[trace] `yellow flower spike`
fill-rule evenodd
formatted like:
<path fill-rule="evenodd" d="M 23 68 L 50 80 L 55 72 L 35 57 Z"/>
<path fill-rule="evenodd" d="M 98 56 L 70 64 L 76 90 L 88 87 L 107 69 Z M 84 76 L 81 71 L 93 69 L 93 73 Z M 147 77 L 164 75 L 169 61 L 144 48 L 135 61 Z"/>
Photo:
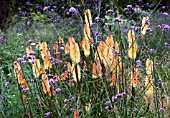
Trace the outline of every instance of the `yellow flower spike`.
<path fill-rule="evenodd" d="M 89 9 L 86 9 L 85 12 L 85 23 L 89 26 L 93 25 L 92 24 L 92 20 L 91 13 Z"/>
<path fill-rule="evenodd" d="M 76 72 L 76 67 L 77 69 L 78 80 L 80 81 L 81 77 L 81 70 L 79 65 L 73 63 L 72 66 L 72 73 L 74 81 L 78 82 L 77 81 Z"/>
<path fill-rule="evenodd" d="M 23 102 L 24 104 L 28 104 L 27 98 L 26 95 L 23 95 L 22 98 L 23 98 Z"/>
<path fill-rule="evenodd" d="M 128 54 L 129 58 L 134 59 L 136 58 L 137 46 L 135 39 L 135 34 L 134 30 L 129 30 L 128 35 L 128 39 L 129 47 Z"/>
<path fill-rule="evenodd" d="M 32 64 L 32 68 L 33 74 L 35 78 L 39 78 L 40 74 L 40 68 L 41 68 L 40 64 L 40 60 L 38 59 L 36 59 L 34 64 Z"/>
<path fill-rule="evenodd" d="M 128 42 L 132 44 L 133 44 L 133 43 L 135 40 L 135 34 L 134 30 L 129 30 L 128 35 Z"/>
<path fill-rule="evenodd" d="M 99 46 L 98 45 L 97 50 L 95 54 L 95 59 L 98 60 L 99 60 L 103 61 L 104 59 L 104 50 L 107 46 L 104 41 L 101 40 Z M 100 56 L 100 60 L 99 58 Z"/>
<path fill-rule="evenodd" d="M 86 103 L 86 104 L 85 108 L 87 112 L 90 112 L 91 106 L 91 104 L 90 103 Z"/>
<path fill-rule="evenodd" d="M 110 69 L 111 66 L 113 61 L 114 55 L 113 50 L 111 48 L 107 47 L 104 49 L 104 57 L 103 61 L 106 68 Z"/>
<path fill-rule="evenodd" d="M 153 68 L 153 61 L 148 58 L 146 61 L 146 72 L 148 75 L 152 74 Z"/>
<path fill-rule="evenodd" d="M 150 105 L 153 98 L 153 86 L 152 75 L 147 75 L 145 79 L 145 84 L 146 90 L 145 94 L 147 99 L 148 105 Z"/>
<path fill-rule="evenodd" d="M 113 36 L 112 35 L 108 35 L 108 36 L 105 42 L 107 43 L 105 44 L 111 48 L 115 45 L 114 44 Z"/>
<path fill-rule="evenodd" d="M 129 47 L 128 54 L 129 58 L 134 59 L 136 59 L 137 46 L 136 42 L 132 42 L 134 43 L 129 43 Z"/>
<path fill-rule="evenodd" d="M 87 57 L 89 57 L 90 53 L 90 45 L 89 40 L 88 40 L 85 38 L 83 38 L 82 41 L 82 50 L 84 51 L 84 55 Z"/>
<path fill-rule="evenodd" d="M 86 23 L 84 26 L 84 37 L 88 40 L 90 40 L 91 37 L 90 28 Z"/>
<path fill-rule="evenodd" d="M 138 68 L 135 68 L 133 73 L 131 70 L 131 85 L 132 87 L 136 87 L 138 83 Z"/>
<path fill-rule="evenodd" d="M 146 24 L 146 21 L 150 19 L 149 18 L 148 16 L 144 17 L 143 16 L 142 23 L 141 31 L 142 35 L 142 39 L 143 39 L 145 34 L 146 34 L 146 30 L 149 26 L 149 24 Z"/>
<path fill-rule="evenodd" d="M 75 42 L 73 36 L 70 41 L 70 56 L 72 61 L 77 64 L 78 63 L 80 62 L 80 52 L 78 44 Z"/>
<path fill-rule="evenodd" d="M 38 42 L 38 44 L 36 44 L 36 48 L 39 49 L 41 48 L 41 42 Z"/>
<path fill-rule="evenodd" d="M 71 62 L 67 62 L 67 71 L 68 71 L 72 72 L 72 67 L 70 63 Z"/>

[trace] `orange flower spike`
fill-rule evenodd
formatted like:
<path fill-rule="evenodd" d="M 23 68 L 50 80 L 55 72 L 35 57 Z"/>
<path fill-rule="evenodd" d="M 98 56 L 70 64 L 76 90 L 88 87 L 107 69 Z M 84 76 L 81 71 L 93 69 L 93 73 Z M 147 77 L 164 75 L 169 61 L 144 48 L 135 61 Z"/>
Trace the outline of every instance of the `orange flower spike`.
<path fill-rule="evenodd" d="M 45 94 L 47 91 L 50 96 L 52 95 L 50 88 L 49 82 L 48 78 L 46 74 L 42 74 L 42 79 L 43 91 Z"/>
<path fill-rule="evenodd" d="M 90 31 L 90 27 L 89 26 L 85 24 L 84 27 L 84 36 L 86 40 L 90 40 L 91 36 Z"/>
<path fill-rule="evenodd" d="M 65 54 L 68 54 L 70 51 L 70 46 L 68 41 L 65 46 Z"/>
<path fill-rule="evenodd" d="M 79 63 L 80 61 L 80 52 L 78 44 L 75 42 L 73 36 L 72 39 L 70 42 L 70 54 L 71 60 L 75 63 Z"/>
<path fill-rule="evenodd" d="M 22 71 L 20 70 L 17 76 L 18 78 L 18 83 L 21 84 L 22 84 L 24 80 L 23 77 Z"/>
<path fill-rule="evenodd" d="M 146 72 L 148 75 L 152 74 L 153 70 L 153 61 L 148 58 L 146 61 Z"/>
<path fill-rule="evenodd" d="M 131 72 L 131 86 L 136 87 L 138 82 L 138 69 L 137 68 L 133 70 L 135 71 L 133 72 Z"/>
<path fill-rule="evenodd" d="M 89 9 L 86 9 L 85 12 L 85 23 L 89 26 L 93 25 L 92 24 L 92 20 L 91 13 Z"/>
<path fill-rule="evenodd" d="M 33 52 L 31 45 L 30 47 L 29 45 L 26 49 L 27 58 L 28 57 L 31 57 L 31 59 L 29 58 L 29 62 L 31 63 L 34 58 L 35 60 L 35 56 L 32 56 L 28 55 L 32 52 Z"/>
<path fill-rule="evenodd" d="M 85 61 L 83 63 L 83 71 L 87 71 L 87 65 Z"/>
<path fill-rule="evenodd" d="M 46 72 L 45 73 L 45 69 L 42 65 L 40 68 L 40 70 L 41 74 L 45 74 Z"/>
<path fill-rule="evenodd" d="M 26 49 L 27 58 L 29 55 L 29 53 L 33 51 L 31 46 L 28 46 Z"/>
<path fill-rule="evenodd" d="M 34 64 L 32 64 L 32 68 L 33 74 L 35 78 L 39 78 L 40 74 L 40 60 L 38 59 L 36 59 Z"/>
<path fill-rule="evenodd" d="M 90 45 L 89 40 L 88 40 L 85 38 L 83 38 L 82 41 L 82 48 L 84 52 L 84 54 L 87 58 L 90 54 Z"/>
<path fill-rule="evenodd" d="M 26 80 L 24 78 L 22 82 L 23 85 L 25 86 L 23 87 L 29 89 L 29 87 Z"/>
<path fill-rule="evenodd" d="M 57 53 L 58 51 L 58 42 L 55 42 L 53 46 L 53 48 Z"/>
<path fill-rule="evenodd" d="M 58 42 L 55 42 L 53 46 L 54 52 L 55 50 L 56 60 L 60 59 L 59 58 L 59 55 L 57 54 L 58 50 Z"/>
<path fill-rule="evenodd" d="M 74 118 L 79 118 L 79 114 L 78 111 L 74 110 Z"/>
<path fill-rule="evenodd" d="M 59 37 L 59 43 L 65 44 L 64 43 L 64 42 L 63 38 Z"/>
<path fill-rule="evenodd" d="M 44 57 L 44 65 L 45 69 L 51 69 L 52 67 L 52 61 L 50 59 L 50 55 L 51 57 L 49 50 L 46 50 L 46 55 Z"/>
<path fill-rule="evenodd" d="M 147 77 L 146 75 L 145 82 L 145 86 L 147 89 L 145 93 L 147 100 L 148 104 L 150 105 L 153 98 L 153 86 L 152 75 L 148 75 Z"/>
<path fill-rule="evenodd" d="M 28 104 L 27 98 L 26 95 L 23 95 L 22 98 L 23 98 L 23 102 L 24 104 Z"/>
<path fill-rule="evenodd" d="M 70 73 L 72 70 L 72 68 L 70 62 L 68 62 L 67 65 L 67 69 Z"/>
<path fill-rule="evenodd" d="M 112 35 L 108 35 L 108 36 L 106 40 L 106 45 L 111 48 L 112 48 L 113 45 L 114 47 L 114 43 L 113 36 Z"/>
<path fill-rule="evenodd" d="M 97 78 L 98 77 L 97 74 L 97 67 L 95 63 L 93 63 L 92 74 L 92 78 Z"/>
<path fill-rule="evenodd" d="M 55 76 L 55 81 L 59 81 L 60 80 L 60 76 L 59 78 L 58 74 L 55 73 L 54 78 Z"/>
<path fill-rule="evenodd" d="M 97 72 L 99 77 L 103 76 L 102 75 L 102 68 L 100 60 L 97 60 Z"/>
<path fill-rule="evenodd" d="M 20 70 L 21 72 L 21 67 L 18 62 L 14 62 L 14 72 L 16 77 L 19 72 Z"/>
<path fill-rule="evenodd" d="M 104 58 L 104 50 L 107 46 L 104 41 L 101 40 L 100 42 L 100 45 L 97 47 L 97 51 L 96 51 L 95 57 L 97 60 L 99 60 L 99 57 L 100 57 L 100 59 L 103 61 Z M 98 54 L 100 54 L 98 55 Z M 100 56 L 98 57 L 98 56 Z"/>
<path fill-rule="evenodd" d="M 116 85 L 116 74 L 114 73 L 112 73 L 112 80 L 110 85 L 112 85 L 110 86 Z"/>
<path fill-rule="evenodd" d="M 46 50 L 48 50 L 47 45 L 47 43 L 46 42 L 42 42 L 41 45 L 40 50 L 41 48 L 41 55 L 43 59 L 46 54 Z"/>

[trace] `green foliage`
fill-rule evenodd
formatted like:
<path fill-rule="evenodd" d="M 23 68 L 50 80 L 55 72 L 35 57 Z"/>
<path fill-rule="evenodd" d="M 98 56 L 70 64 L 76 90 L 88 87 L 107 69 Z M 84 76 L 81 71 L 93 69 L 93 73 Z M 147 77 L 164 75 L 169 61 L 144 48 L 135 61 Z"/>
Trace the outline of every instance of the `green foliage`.
<path fill-rule="evenodd" d="M 164 45 L 165 41 L 169 43 L 169 37 L 170 31 L 162 32 L 162 29 L 157 29 L 157 25 L 169 24 L 170 19 L 159 12 L 152 13 L 152 11 L 145 11 L 141 10 L 139 15 L 136 17 L 140 20 L 135 21 L 130 17 L 126 18 L 123 14 L 119 15 L 119 11 L 115 7 L 113 11 L 116 9 L 116 15 L 111 13 L 103 15 L 99 21 L 95 21 L 93 11 L 100 15 L 95 9 L 91 9 L 94 24 L 91 27 L 91 34 L 94 39 L 94 43 L 91 47 L 91 54 L 87 59 L 84 55 L 82 49 L 80 49 L 81 57 L 82 62 L 78 63 L 81 68 L 81 73 L 80 87 L 75 81 L 73 86 L 69 85 L 72 84 L 69 80 L 74 78 L 70 77 L 63 81 L 56 81 L 53 83 L 54 89 L 60 88 L 62 90 L 53 96 L 49 96 L 48 93 L 44 94 L 42 87 L 42 72 L 39 78 L 34 78 L 32 70 L 32 63 L 29 63 L 27 57 L 25 60 L 27 64 L 20 63 L 23 74 L 23 78 L 27 81 L 29 88 L 28 92 L 23 92 L 23 84 L 18 84 L 17 78 L 14 74 L 14 70 L 13 63 L 19 58 L 24 57 L 27 47 L 31 45 L 36 54 L 36 58 L 39 58 L 42 66 L 44 61 L 41 57 L 40 50 L 36 48 L 35 42 L 47 42 L 52 58 L 56 56 L 53 47 L 54 42 L 58 41 L 59 37 L 64 39 L 64 48 L 69 36 L 73 36 L 80 48 L 83 35 L 83 25 L 84 21 L 80 21 L 84 18 L 83 14 L 76 15 L 72 14 L 70 18 L 65 18 L 55 13 L 49 15 L 48 13 L 36 13 L 31 10 L 30 15 L 32 18 L 31 25 L 26 24 L 30 19 L 27 17 L 21 17 L 21 20 L 17 20 L 15 15 L 13 18 L 13 23 L 6 34 L 1 33 L 0 37 L 8 40 L 5 42 L 0 42 L 0 48 L 1 50 L 0 55 L 2 58 L 0 61 L 1 66 L 0 67 L 0 104 L 0 116 L 5 118 L 12 117 L 44 117 L 45 113 L 51 112 L 50 117 L 73 117 L 73 112 L 71 108 L 78 110 L 80 117 L 139 117 L 143 114 L 143 117 L 168 117 L 169 113 L 168 108 L 168 96 L 170 92 L 169 87 L 170 67 L 169 65 L 170 59 L 169 49 Z M 115 86 L 110 86 L 110 81 L 107 80 L 111 76 L 106 74 L 104 66 L 102 64 L 103 75 L 96 79 L 92 78 L 92 63 L 96 63 L 95 54 L 99 41 L 107 39 L 105 38 L 112 33 L 114 41 L 118 41 L 121 60 L 123 64 L 122 77 L 118 76 L 117 85 Z M 135 31 L 137 45 L 138 45 L 137 57 L 135 60 L 131 60 L 128 56 L 128 50 L 129 50 L 127 37 L 128 31 L 140 25 L 144 14 L 148 14 L 151 22 L 149 26 L 153 31 L 147 34 L 146 34 L 143 41 L 141 37 L 141 29 Z M 147 89 L 144 85 L 144 80 L 146 75 L 145 64 L 146 60 L 149 56 L 154 61 L 153 80 L 154 91 L 155 99 L 147 112 L 147 105 L 145 93 Z M 52 69 L 46 70 L 49 80 L 54 79 L 53 76 L 56 72 L 60 78 L 67 69 L 65 61 L 72 62 L 69 54 L 63 55 L 64 51 L 60 50 L 59 59 L 63 61 L 62 63 L 53 64 Z M 136 94 L 134 97 L 130 83 L 131 79 L 129 71 L 133 71 L 133 67 L 136 66 L 136 61 L 141 59 L 142 66 L 139 70 L 139 80 L 138 85 L 136 88 Z M 112 97 L 126 91 L 126 95 L 119 97 L 114 101 L 112 101 Z M 24 104 L 21 96 L 26 95 L 28 104 Z M 165 108 L 166 111 L 162 113 L 158 112 L 161 107 Z M 49 21 L 48 16 L 57 20 L 56 22 Z M 87 70 L 83 70 L 85 60 L 87 64 Z M 122 22 L 116 22 L 115 18 L 121 18 Z M 163 84 L 157 82 L 159 78 L 163 80 Z M 89 103 L 90 104 L 89 112 L 86 108 Z M 117 75 L 119 73 L 116 66 L 115 70 Z M 6 82 L 10 82 L 9 86 L 5 86 Z M 102 35 L 100 36 L 96 35 L 96 31 Z M 67 99 L 70 103 L 63 103 Z M 59 44 L 59 48 L 63 46 L 62 44 Z M 107 11 L 101 9 L 103 13 Z M 28 43 L 30 39 L 33 43 Z M 70 98 L 74 96 L 74 100 Z M 119 9 L 120 4 L 117 8 Z M 149 49 L 154 49 L 155 51 Z"/>

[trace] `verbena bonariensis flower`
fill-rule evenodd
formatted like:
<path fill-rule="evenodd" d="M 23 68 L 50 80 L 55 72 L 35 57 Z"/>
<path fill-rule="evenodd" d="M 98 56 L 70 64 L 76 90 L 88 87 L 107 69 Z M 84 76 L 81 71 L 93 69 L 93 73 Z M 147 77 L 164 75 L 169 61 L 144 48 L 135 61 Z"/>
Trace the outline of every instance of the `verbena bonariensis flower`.
<path fill-rule="evenodd" d="M 142 68 L 142 62 L 139 60 L 137 60 L 136 63 L 138 67 L 138 68 Z"/>
<path fill-rule="evenodd" d="M 10 84 L 11 83 L 7 82 L 5 83 L 5 87 L 8 87 Z"/>
<path fill-rule="evenodd" d="M 164 112 L 166 110 L 164 108 L 160 108 L 159 111 L 160 112 Z"/>
<path fill-rule="evenodd" d="M 48 118 L 52 113 L 53 112 L 49 112 L 45 113 L 45 118 Z"/>
<path fill-rule="evenodd" d="M 76 8 L 72 7 L 69 9 L 70 14 L 71 13 L 74 13 L 76 16 L 78 14 L 78 10 Z"/>
<path fill-rule="evenodd" d="M 159 84 L 162 83 L 162 79 L 159 78 L 158 81 Z"/>

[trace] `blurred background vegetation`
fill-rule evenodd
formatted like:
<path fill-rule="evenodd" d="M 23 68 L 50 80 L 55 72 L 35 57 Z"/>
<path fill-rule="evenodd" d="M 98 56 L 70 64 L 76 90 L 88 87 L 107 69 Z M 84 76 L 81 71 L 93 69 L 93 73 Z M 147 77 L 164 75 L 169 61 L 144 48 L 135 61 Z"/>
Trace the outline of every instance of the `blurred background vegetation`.
<path fill-rule="evenodd" d="M 31 14 L 26 14 L 30 12 L 30 11 L 34 13 L 35 13 L 35 15 L 39 13 L 39 12 L 43 12 L 43 7 L 48 6 L 55 6 L 55 9 L 57 9 L 57 13 L 61 15 L 63 15 L 63 9 L 68 9 L 73 6 L 76 7 L 76 6 L 79 7 L 85 8 L 78 12 L 83 13 L 84 9 L 87 8 L 92 9 L 92 7 L 95 7 L 96 3 L 100 1 L 102 0 L 99 0 L 21 0 L 23 1 L 15 0 L 0 0 L 0 28 L 2 31 L 6 31 L 7 28 L 11 22 L 12 18 L 11 20 L 12 17 L 20 12 L 25 11 L 26 13 L 25 15 L 28 16 Z M 125 12 L 122 10 L 128 5 L 138 5 L 142 8 L 146 10 L 149 9 L 153 9 L 156 7 L 157 9 L 167 11 L 169 8 L 170 4 L 169 0 L 108 0 L 103 0 L 102 1 L 101 4 L 101 8 L 107 10 L 114 8 L 112 7 L 116 7 L 118 8 L 120 13 L 121 13 Z M 108 5 L 104 5 L 109 2 L 111 1 L 113 4 Z M 69 15 L 66 16 L 69 17 Z M 83 5 L 85 4 L 86 6 Z M 156 6 L 159 5 L 158 7 Z M 102 12 L 101 15 L 102 17 Z M 167 7 L 164 7 L 165 6 Z"/>

